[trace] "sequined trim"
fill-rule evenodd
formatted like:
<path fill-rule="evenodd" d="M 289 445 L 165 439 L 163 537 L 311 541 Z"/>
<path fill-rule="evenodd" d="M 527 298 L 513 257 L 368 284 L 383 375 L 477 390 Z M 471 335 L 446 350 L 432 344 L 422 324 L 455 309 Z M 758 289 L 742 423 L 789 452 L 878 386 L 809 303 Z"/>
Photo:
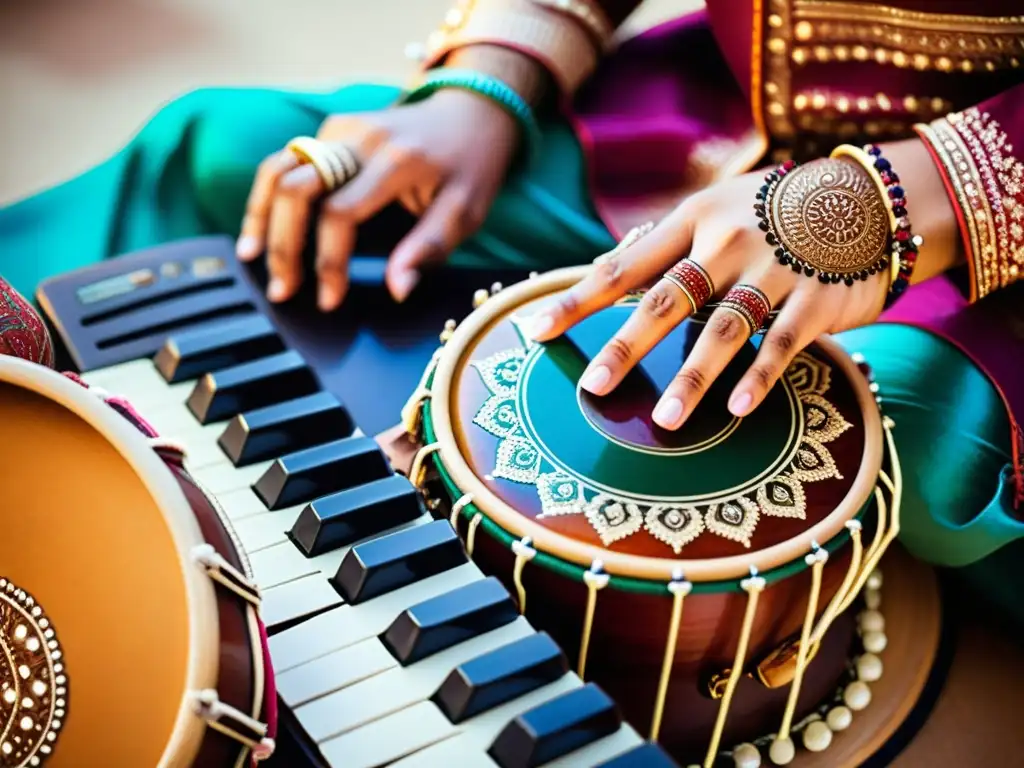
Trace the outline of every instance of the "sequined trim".
<path fill-rule="evenodd" d="M 808 61 L 874 61 L 880 64 L 919 70 L 960 71 L 966 72 L 1020 67 L 1024 54 L 1024 16 L 992 17 L 910 11 L 871 3 L 837 2 L 826 0 L 793 0 L 793 39 L 797 42 L 792 52 L 793 61 L 799 64 Z"/>
<path fill-rule="evenodd" d="M 830 367 L 805 353 L 799 354 L 785 374 L 798 397 L 804 416 L 804 429 L 794 458 L 781 472 L 752 490 L 728 493 L 693 504 L 624 498 L 599 490 L 555 467 L 524 430 L 517 390 L 527 351 L 516 347 L 472 363 L 491 394 L 474 415 L 473 424 L 499 438 L 492 477 L 535 486 L 542 507 L 538 519 L 582 514 L 606 546 L 644 531 L 679 554 L 685 546 L 707 531 L 750 548 L 753 534 L 762 516 L 804 519 L 807 506 L 804 484 L 842 477 L 827 446 L 852 426 L 825 397 L 830 387 Z"/>
<path fill-rule="evenodd" d="M 918 132 L 930 145 L 943 167 L 961 213 L 960 219 L 972 278 L 971 301 L 976 300 L 1017 280 L 1024 266 L 1024 165 L 1013 153 L 1014 149 L 998 122 L 974 108 L 934 121 L 928 126 L 917 126 Z"/>

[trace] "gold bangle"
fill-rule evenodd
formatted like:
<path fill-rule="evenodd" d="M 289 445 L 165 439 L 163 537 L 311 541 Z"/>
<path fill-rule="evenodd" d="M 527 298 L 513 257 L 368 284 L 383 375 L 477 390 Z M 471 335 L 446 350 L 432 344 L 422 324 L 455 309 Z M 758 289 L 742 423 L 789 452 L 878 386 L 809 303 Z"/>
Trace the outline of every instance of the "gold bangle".
<path fill-rule="evenodd" d="M 536 4 L 554 11 L 562 13 L 573 18 L 586 29 L 593 39 L 599 52 L 605 52 L 610 49 L 614 32 L 614 28 L 607 16 L 600 7 L 585 0 L 531 0 Z"/>

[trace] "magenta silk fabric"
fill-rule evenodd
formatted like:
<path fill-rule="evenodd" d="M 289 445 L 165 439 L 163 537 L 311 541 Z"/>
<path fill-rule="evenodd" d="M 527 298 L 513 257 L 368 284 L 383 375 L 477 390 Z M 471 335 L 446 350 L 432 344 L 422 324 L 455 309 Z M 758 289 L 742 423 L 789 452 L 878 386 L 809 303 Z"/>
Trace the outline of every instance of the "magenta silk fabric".
<path fill-rule="evenodd" d="M 38 312 L 0 276 L 0 353 L 25 359 L 49 367 L 54 366 L 54 352 L 51 337 Z"/>

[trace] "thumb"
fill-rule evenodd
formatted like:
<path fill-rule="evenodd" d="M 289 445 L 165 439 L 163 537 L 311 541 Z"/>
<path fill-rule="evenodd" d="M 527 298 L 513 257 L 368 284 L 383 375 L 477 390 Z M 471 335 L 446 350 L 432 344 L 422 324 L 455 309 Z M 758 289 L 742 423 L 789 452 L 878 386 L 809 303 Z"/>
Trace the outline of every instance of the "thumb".
<path fill-rule="evenodd" d="M 451 184 L 443 188 L 418 222 L 393 251 L 386 268 L 385 281 L 389 291 L 397 302 L 403 302 L 419 282 L 422 268 L 431 265 L 443 263 L 454 249 L 481 226 L 485 218 L 490 198 L 475 193 L 467 187 Z"/>

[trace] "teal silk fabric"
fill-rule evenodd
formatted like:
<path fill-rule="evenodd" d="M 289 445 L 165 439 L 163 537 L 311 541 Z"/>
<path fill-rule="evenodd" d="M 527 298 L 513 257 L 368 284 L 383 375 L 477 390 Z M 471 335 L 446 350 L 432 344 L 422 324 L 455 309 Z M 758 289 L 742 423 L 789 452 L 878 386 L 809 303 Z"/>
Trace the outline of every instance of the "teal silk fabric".
<path fill-rule="evenodd" d="M 0 273 L 19 291 L 30 297 L 42 279 L 129 251 L 176 239 L 213 233 L 236 234 L 256 164 L 296 135 L 313 135 L 326 114 L 378 109 L 393 103 L 401 93 L 391 86 L 352 85 L 331 93 L 313 94 L 265 90 L 201 90 L 186 96 L 161 109 L 120 153 L 76 179 L 0 211 Z M 902 541 L 916 555 L 935 564 L 955 567 L 1024 627 L 1024 604 L 1011 591 L 1016 565 L 1024 555 L 1024 527 L 1011 515 L 1010 434 L 1004 405 L 992 384 L 956 347 L 922 330 L 899 325 L 877 325 L 840 334 L 839 341 L 851 351 L 861 351 L 875 370 L 887 413 L 893 417 L 905 482 Z M 570 127 L 562 121 L 544 124 L 544 141 L 538 161 L 509 180 L 482 230 L 452 258 L 464 267 L 503 265 L 542 270 L 589 261 L 615 243 L 594 212 L 587 189 L 585 161 Z"/>

